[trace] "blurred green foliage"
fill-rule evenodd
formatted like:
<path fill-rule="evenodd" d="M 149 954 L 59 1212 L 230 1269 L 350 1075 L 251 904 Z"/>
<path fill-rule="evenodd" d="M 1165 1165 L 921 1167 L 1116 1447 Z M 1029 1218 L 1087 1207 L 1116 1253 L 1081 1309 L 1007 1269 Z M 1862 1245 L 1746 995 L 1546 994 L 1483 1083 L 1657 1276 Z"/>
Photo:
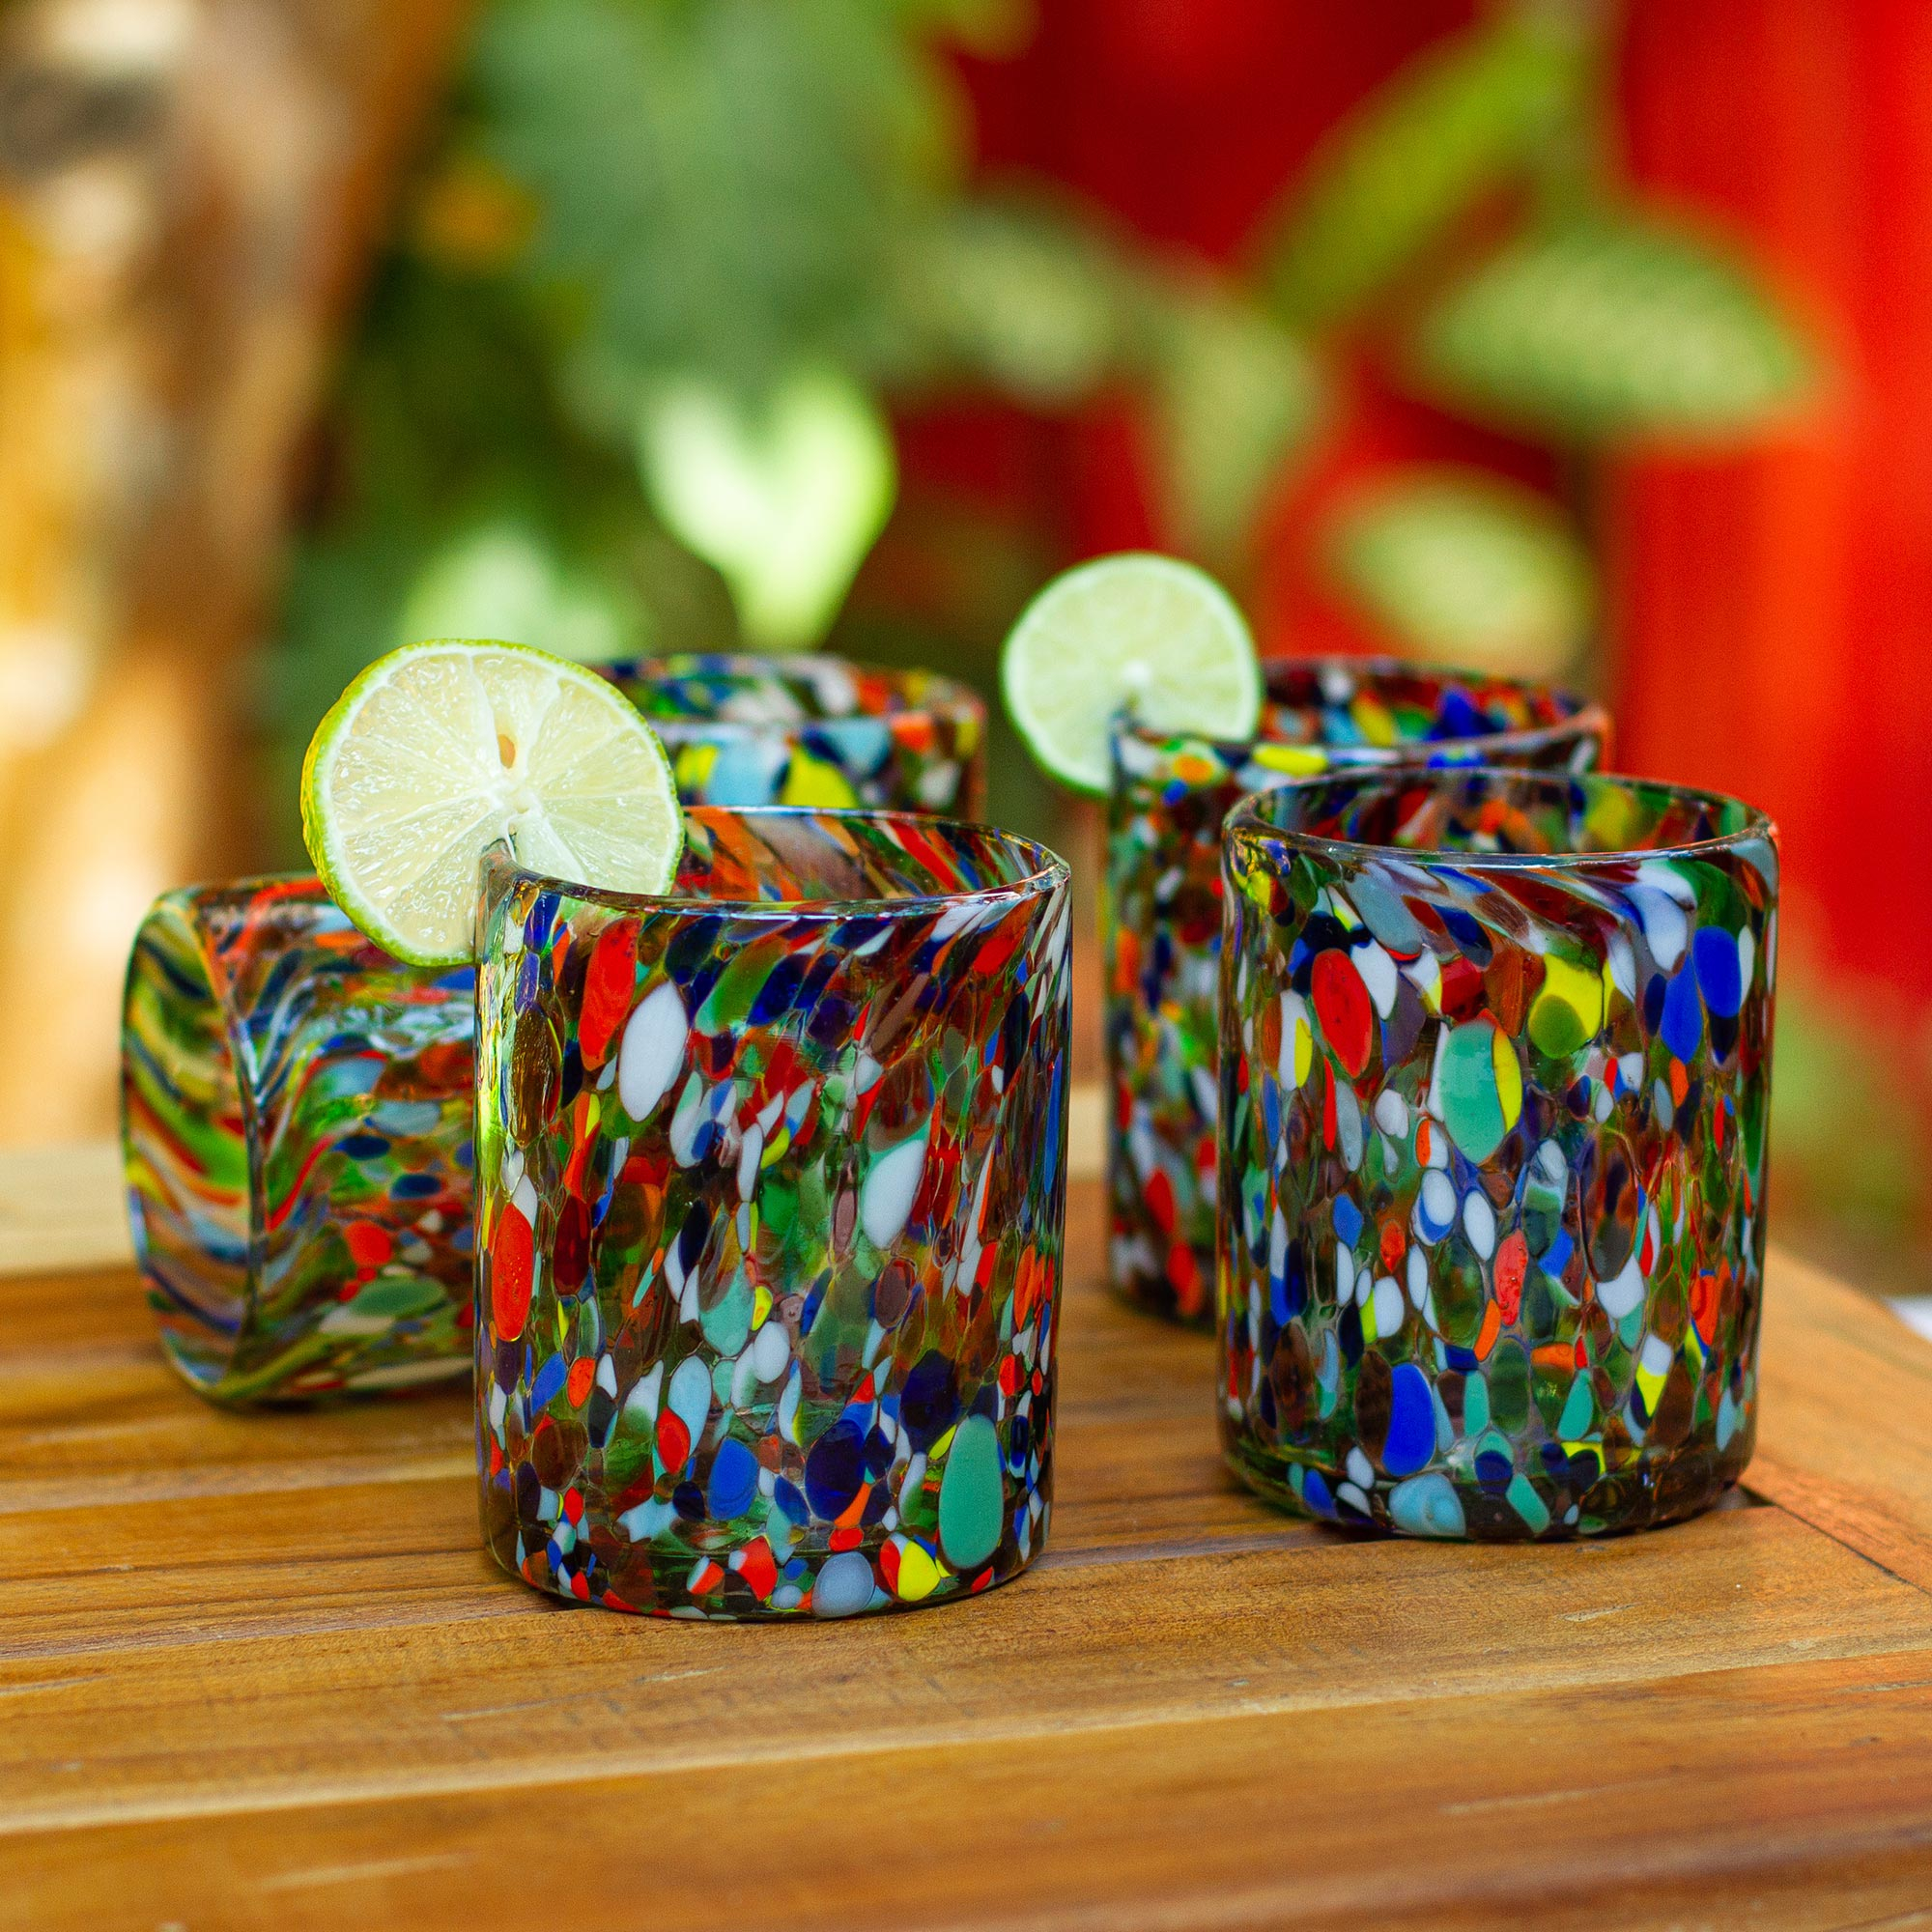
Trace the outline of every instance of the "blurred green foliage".
<path fill-rule="evenodd" d="M 1572 479 L 1586 474 L 1576 456 L 1635 443 L 1738 443 L 1804 407 L 1821 381 L 1820 356 L 1739 248 L 1635 202 L 1606 156 L 1607 9 L 1574 0 L 1516 0 L 1414 60 L 1338 127 L 1263 230 L 1256 273 L 1287 322 L 1350 339 L 1397 382 L 1486 425 L 1564 450 Z M 1550 507 L 1470 472 L 1459 494 L 1450 477 L 1376 479 L 1337 507 L 1338 525 L 1317 535 L 1337 594 L 1406 647 L 1495 668 L 1544 676 L 1583 668 L 1596 606 L 1587 488 L 1560 509 L 1571 529 L 1552 529 Z M 1451 530 L 1471 548 L 1465 568 L 1452 568 Z"/>
<path fill-rule="evenodd" d="M 837 644 L 944 664 L 989 686 L 996 639 L 1052 555 L 987 576 L 1003 592 L 841 616 L 846 591 L 897 502 L 890 404 L 953 392 L 988 391 L 1050 415 L 1117 390 L 1153 398 L 1150 453 L 1178 526 L 1227 566 L 1236 561 L 1260 498 L 1319 420 L 1318 368 L 1296 338 L 1229 278 L 1162 260 L 1042 182 L 971 183 L 968 119 L 938 41 L 1009 46 L 1029 28 L 1023 9 L 983 0 L 489 0 L 440 141 L 378 277 L 331 410 L 266 687 L 279 802 L 315 720 L 359 665 L 410 636 L 503 631 L 583 658 L 658 649 Z M 1026 773 L 1003 760 L 995 770 L 995 808 L 1039 825 L 1043 803 Z M 276 828 L 285 854 L 295 853 L 293 812 Z"/>
<path fill-rule="evenodd" d="M 1483 263 L 1444 292 L 1419 322 L 1412 346 L 1417 379 L 1445 400 L 1504 426 L 1552 440 L 1588 443 L 1664 439 L 1681 443 L 1747 439 L 1807 398 L 1816 379 L 1815 358 L 1758 286 L 1745 263 L 1690 232 L 1627 214 L 1598 216 L 1522 238 Z"/>
<path fill-rule="evenodd" d="M 541 213 L 518 275 L 551 309 L 554 346 L 589 416 L 607 411 L 621 440 L 655 380 L 697 371 L 749 399 L 760 399 L 799 362 L 826 362 L 866 380 L 899 374 L 914 348 L 895 312 L 895 262 L 957 185 L 959 145 L 948 89 L 915 36 L 923 9 L 884 9 L 867 0 L 500 0 L 482 14 L 472 70 L 476 146 L 531 194 Z"/>
<path fill-rule="evenodd" d="M 1447 236 L 1479 202 L 1514 184 L 1574 119 L 1587 99 L 1589 39 L 1575 22 L 1545 10 L 1526 10 L 1450 40 L 1421 56 L 1332 135 L 1264 237 L 1264 282 L 1284 313 L 1311 330 L 1347 323 Z"/>
<path fill-rule="evenodd" d="M 656 649 L 846 642 L 848 589 L 890 520 L 905 527 L 890 416 L 894 404 L 978 389 L 1045 415 L 1082 411 L 1101 394 L 1134 399 L 1167 541 L 1239 582 L 1250 573 L 1261 504 L 1348 408 L 1346 367 L 1360 356 L 1483 422 L 1587 451 L 1641 439 L 1739 439 L 1804 401 L 1818 360 L 1738 253 L 1634 205 L 1603 159 L 1603 11 L 1565 0 L 1517 0 L 1429 49 L 1341 124 L 1266 221 L 1249 276 L 1159 257 L 1042 181 L 976 182 L 966 114 L 943 46 L 1016 47 L 1032 23 L 1017 0 L 486 0 L 444 127 L 382 266 L 328 418 L 266 688 L 280 800 L 314 720 L 359 665 L 411 635 L 501 629 L 586 659 Z M 1554 508 L 1485 478 L 1371 476 L 1315 535 L 1337 594 L 1403 648 L 1546 674 L 1570 668 L 1586 648 L 1596 605 L 1584 498 Z M 941 593 L 865 614 L 869 635 L 988 681 L 998 635 L 1033 579 L 1061 560 L 1013 531 L 997 565 L 972 548 L 992 598 L 944 562 L 959 535 L 926 530 Z M 1018 799 L 1024 780 L 998 772 L 995 799 Z"/>
<path fill-rule="evenodd" d="M 1455 666 L 1498 655 L 1521 674 L 1548 677 L 1568 669 L 1577 639 L 1593 622 L 1594 574 L 1591 560 L 1571 523 L 1544 497 L 1488 473 L 1448 466 L 1388 467 L 1350 493 L 1328 525 L 1326 562 L 1336 581 L 1422 657 Z"/>
<path fill-rule="evenodd" d="M 1922 1109 L 1927 1070 L 1923 1042 L 1917 1058 L 1898 1049 L 1912 1035 L 1896 1014 L 1876 1013 L 1855 1004 L 1816 973 L 1786 970 L 1777 988 L 1776 1063 L 1771 1142 L 1776 1168 L 1774 1184 L 1782 1195 L 1787 1177 L 1796 1184 L 1774 1211 L 1796 1211 L 1802 1222 L 1834 1228 L 1861 1244 L 1893 1245 L 1887 1286 L 1899 1287 L 1915 1262 L 1924 1263 L 1927 1214 L 1932 1208 L 1932 1149 Z"/>

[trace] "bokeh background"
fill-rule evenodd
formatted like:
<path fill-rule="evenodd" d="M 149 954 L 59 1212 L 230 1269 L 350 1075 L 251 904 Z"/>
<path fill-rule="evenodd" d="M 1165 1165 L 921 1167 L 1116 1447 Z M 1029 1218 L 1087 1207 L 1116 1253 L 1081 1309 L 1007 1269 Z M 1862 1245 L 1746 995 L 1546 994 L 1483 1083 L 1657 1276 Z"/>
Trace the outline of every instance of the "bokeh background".
<path fill-rule="evenodd" d="M 585 658 L 675 647 L 816 647 L 949 668 L 988 688 L 1003 631 L 1045 575 L 1096 551 L 1153 545 L 1199 558 L 1236 589 L 1269 651 L 1381 649 L 1565 677 L 1612 700 L 1623 767 L 1743 791 L 1779 818 L 1788 855 L 1775 1143 L 1778 1231 L 1887 1290 L 1931 1287 L 1926 1146 L 1932 1084 L 1932 8 L 1914 0 L 14 0 L 0 9 L 0 1141 L 69 1140 L 111 1130 L 119 979 L 131 930 L 155 893 L 185 880 L 299 863 L 293 781 L 311 725 L 355 668 L 408 637 L 460 632 L 521 638 Z M 1093 829 L 997 739 L 995 813 L 1092 856 Z"/>

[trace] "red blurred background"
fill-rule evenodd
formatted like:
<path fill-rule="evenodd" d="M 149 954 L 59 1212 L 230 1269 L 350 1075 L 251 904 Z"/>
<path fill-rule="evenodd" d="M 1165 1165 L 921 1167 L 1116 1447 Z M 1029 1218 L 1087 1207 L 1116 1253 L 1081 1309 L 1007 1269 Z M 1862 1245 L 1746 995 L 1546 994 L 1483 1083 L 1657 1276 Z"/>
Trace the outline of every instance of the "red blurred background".
<path fill-rule="evenodd" d="M 1624 768 L 1738 792 L 1772 810 L 1783 833 L 1788 893 L 1808 905 L 1800 928 L 1830 969 L 1904 1012 L 1932 1001 L 1932 850 L 1912 796 L 1932 775 L 1932 682 L 1924 672 L 1932 581 L 1932 9 L 1913 0 L 1634 0 L 1617 93 L 1628 169 L 1647 188 L 1733 222 L 1838 353 L 1839 384 L 1799 430 L 1743 455 L 1627 459 L 1613 468 L 1604 508 L 1609 588 L 1607 682 Z M 1474 9 L 1446 0 L 1354 11 L 1287 7 L 1274 0 L 1059 0 L 1019 60 L 967 62 L 984 167 L 1024 165 L 1063 180 L 1155 240 L 1222 260 L 1235 257 L 1335 120 L 1433 39 L 1470 20 Z M 910 469 L 1061 526 L 1080 554 L 1160 542 L 1161 534 L 1124 411 L 1056 426 L 986 404 L 906 425 Z M 1483 431 L 1392 389 L 1359 367 L 1344 435 L 1272 510 L 1256 615 L 1269 651 L 1371 648 L 1374 638 L 1326 592 L 1303 538 L 1324 504 L 1355 474 L 1395 458 L 1473 460 L 1546 488 L 1554 482 L 1548 451 Z"/>

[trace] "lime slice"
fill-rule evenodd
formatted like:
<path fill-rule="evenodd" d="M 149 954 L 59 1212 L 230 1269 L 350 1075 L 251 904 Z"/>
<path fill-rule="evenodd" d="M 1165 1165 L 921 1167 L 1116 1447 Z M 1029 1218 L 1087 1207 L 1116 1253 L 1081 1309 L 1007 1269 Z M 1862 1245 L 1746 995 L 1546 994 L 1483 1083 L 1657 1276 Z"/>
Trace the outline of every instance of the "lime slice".
<path fill-rule="evenodd" d="M 1115 717 L 1124 714 L 1153 729 L 1237 740 L 1252 736 L 1260 721 L 1264 686 L 1253 639 L 1236 606 L 1213 580 L 1192 565 L 1152 554 L 1128 553 L 1100 558 L 1068 571 L 1049 583 L 1023 612 L 1004 645 L 1001 685 L 1009 715 L 1040 766 L 1081 792 L 1104 796 L 1111 782 L 1109 736 Z"/>
<path fill-rule="evenodd" d="M 449 966 L 471 959 L 481 856 L 499 839 L 532 869 L 598 888 L 659 895 L 673 883 L 684 825 L 668 762 L 653 729 L 612 685 L 579 665 L 523 645 L 443 639 L 406 646 L 372 664 L 343 694 L 311 739 L 301 779 L 304 841 L 327 891 L 362 931 L 394 955 L 421 966 Z"/>

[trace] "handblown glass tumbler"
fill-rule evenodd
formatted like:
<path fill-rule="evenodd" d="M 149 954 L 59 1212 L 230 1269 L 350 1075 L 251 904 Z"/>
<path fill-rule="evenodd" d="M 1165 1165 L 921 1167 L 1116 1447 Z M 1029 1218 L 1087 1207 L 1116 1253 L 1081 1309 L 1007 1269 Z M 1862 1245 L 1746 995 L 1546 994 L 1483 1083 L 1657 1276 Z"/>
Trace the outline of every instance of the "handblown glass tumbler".
<path fill-rule="evenodd" d="M 1228 819 L 1222 1035 L 1219 1314 L 1221 1427 L 1231 1466 L 1263 1495 L 1317 1517 L 1427 1536 L 1503 1540 L 1590 1535 L 1664 1523 L 1709 1506 L 1747 1463 L 1754 1439 L 1776 917 L 1776 835 L 1765 816 L 1730 799 L 1642 781 L 1484 770 L 1347 775 L 1302 781 L 1244 802 Z"/>
<path fill-rule="evenodd" d="M 1160 735 L 1129 724 L 1116 730 L 1102 929 L 1106 989 L 1105 1036 L 1114 1098 L 1109 1114 L 1110 1268 L 1117 1289 L 1161 1313 L 1203 1324 L 1210 1320 L 1214 1263 L 1216 1000 L 1221 925 L 1220 854 L 1223 820 L 1239 798 L 1288 778 L 1330 769 L 1408 761 L 1441 764 L 1488 763 L 1578 770 L 1596 766 L 1606 750 L 1610 724 L 1602 708 L 1574 695 L 1510 680 L 1378 660 L 1290 660 L 1268 666 L 1263 728 L 1255 740 L 1236 744 Z"/>
<path fill-rule="evenodd" d="M 399 963 L 363 938 L 312 879 L 264 879 L 167 894 L 146 916 L 128 964 L 123 1026 L 123 1134 L 129 1215 L 137 1255 L 169 1359 L 204 1395 L 241 1402 L 393 1389 L 466 1372 L 471 1301 L 472 976 L 468 968 L 440 977 Z"/>
<path fill-rule="evenodd" d="M 906 815 L 696 809 L 674 899 L 631 898 L 534 876 L 503 857 L 486 864 L 479 989 L 477 1400 L 482 1518 L 488 1545 L 503 1567 L 542 1590 L 620 1609 L 713 1618 L 835 1617 L 969 1595 L 1015 1576 L 1044 1544 L 1051 1503 L 1056 1323 L 1063 1233 L 1069 970 L 1066 867 L 1040 847 L 994 830 Z"/>
<path fill-rule="evenodd" d="M 885 669 L 816 655 L 693 654 L 612 665 L 605 672 L 651 720 L 670 755 L 679 791 L 686 804 L 890 809 L 977 818 L 983 798 L 985 713 L 981 699 L 966 686 L 930 671 Z"/>

